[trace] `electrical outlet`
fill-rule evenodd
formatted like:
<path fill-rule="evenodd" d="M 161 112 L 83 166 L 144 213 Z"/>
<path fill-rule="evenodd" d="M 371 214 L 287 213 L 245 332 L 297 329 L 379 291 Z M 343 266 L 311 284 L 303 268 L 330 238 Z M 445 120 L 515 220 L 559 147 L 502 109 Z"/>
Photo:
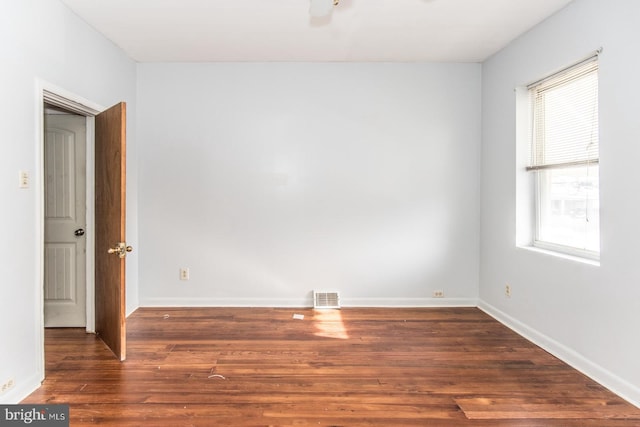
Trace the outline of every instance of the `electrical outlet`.
<path fill-rule="evenodd" d="M 14 387 L 14 380 L 12 379 L 8 379 L 7 381 L 0 386 L 0 394 L 2 394 L 8 390 Z"/>
<path fill-rule="evenodd" d="M 433 291 L 433 297 L 436 298 L 444 298 L 444 291 L 440 290 L 435 290 L 437 291 Z"/>
<path fill-rule="evenodd" d="M 180 273 L 179 271 L 180 279 L 181 280 L 185 280 L 183 281 L 189 280 L 190 276 L 190 272 L 188 267 L 182 267 L 184 268 L 180 268 Z"/>
<path fill-rule="evenodd" d="M 506 284 L 505 287 L 505 294 L 507 297 L 511 297 L 511 286 L 510 284 Z"/>

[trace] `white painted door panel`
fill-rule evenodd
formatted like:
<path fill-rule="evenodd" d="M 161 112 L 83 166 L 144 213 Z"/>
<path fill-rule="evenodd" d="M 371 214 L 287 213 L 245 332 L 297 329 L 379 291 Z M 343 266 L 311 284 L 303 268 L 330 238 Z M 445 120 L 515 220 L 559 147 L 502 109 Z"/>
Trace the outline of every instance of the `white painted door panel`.
<path fill-rule="evenodd" d="M 84 230 L 86 225 L 86 119 L 82 116 L 54 114 L 46 114 L 44 143 L 45 199 L 44 204 L 45 226 L 44 307 L 45 327 L 85 327 L 86 321 L 86 239 L 84 234 L 76 236 L 76 230 Z"/>

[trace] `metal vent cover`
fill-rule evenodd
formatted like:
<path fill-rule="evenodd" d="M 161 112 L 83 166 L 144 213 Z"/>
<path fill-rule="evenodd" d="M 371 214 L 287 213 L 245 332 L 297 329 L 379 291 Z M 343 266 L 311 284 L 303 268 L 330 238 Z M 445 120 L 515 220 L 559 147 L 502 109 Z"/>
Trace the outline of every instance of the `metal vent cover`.
<path fill-rule="evenodd" d="M 340 300 L 339 293 L 335 291 L 313 291 L 314 308 L 340 308 Z"/>

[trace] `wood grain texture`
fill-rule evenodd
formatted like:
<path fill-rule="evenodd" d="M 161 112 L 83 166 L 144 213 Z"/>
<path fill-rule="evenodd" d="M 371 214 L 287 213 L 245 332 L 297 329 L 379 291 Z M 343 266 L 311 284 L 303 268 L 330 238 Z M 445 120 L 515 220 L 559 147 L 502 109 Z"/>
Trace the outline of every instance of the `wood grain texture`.
<path fill-rule="evenodd" d="M 95 296 L 96 332 L 119 359 L 123 361 L 126 357 L 125 278 L 125 259 L 121 259 L 115 254 L 107 254 L 109 249 L 126 240 L 125 222 L 126 214 L 126 104 L 122 102 L 108 109 L 96 116 L 95 125 L 95 211 L 96 234 L 95 239 Z"/>
<path fill-rule="evenodd" d="M 50 329 L 46 331 L 46 379 L 42 387 L 26 399 L 25 403 L 70 403 L 71 425 L 144 426 L 547 426 L 640 426 L 640 411 L 475 308 L 399 309 L 351 309 L 316 311 L 310 309 L 186 308 L 141 308 L 128 318 L 128 360 L 121 364 L 98 339 L 78 329 Z M 303 321 L 291 318 L 294 313 L 306 315 Z"/>

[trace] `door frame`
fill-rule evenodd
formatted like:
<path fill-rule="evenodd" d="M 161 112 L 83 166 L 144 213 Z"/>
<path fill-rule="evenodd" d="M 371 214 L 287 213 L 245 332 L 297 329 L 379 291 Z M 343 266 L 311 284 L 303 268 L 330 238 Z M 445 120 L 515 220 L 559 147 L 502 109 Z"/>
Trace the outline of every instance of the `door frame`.
<path fill-rule="evenodd" d="M 36 84 L 36 151 L 36 166 L 37 170 L 34 175 L 33 186 L 35 191 L 37 216 L 36 237 L 38 246 L 36 268 L 36 322 L 39 340 L 37 349 L 41 363 L 40 381 L 45 378 L 44 327 L 44 187 L 44 137 L 45 133 L 44 112 L 44 102 L 56 106 L 85 117 L 87 133 L 86 138 L 86 225 L 86 333 L 95 333 L 95 182 L 95 167 L 94 163 L 95 143 L 95 116 L 106 108 L 57 86 L 39 79 Z"/>

